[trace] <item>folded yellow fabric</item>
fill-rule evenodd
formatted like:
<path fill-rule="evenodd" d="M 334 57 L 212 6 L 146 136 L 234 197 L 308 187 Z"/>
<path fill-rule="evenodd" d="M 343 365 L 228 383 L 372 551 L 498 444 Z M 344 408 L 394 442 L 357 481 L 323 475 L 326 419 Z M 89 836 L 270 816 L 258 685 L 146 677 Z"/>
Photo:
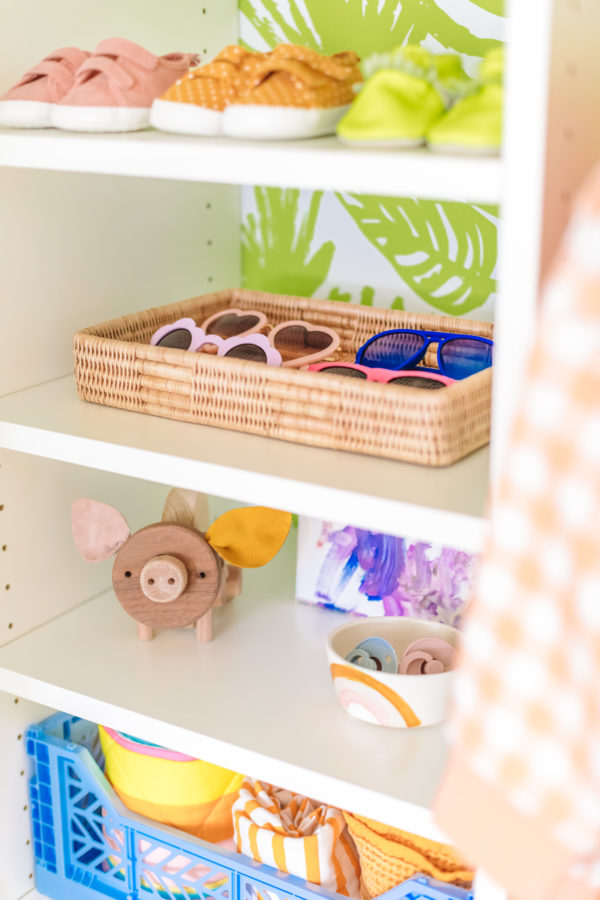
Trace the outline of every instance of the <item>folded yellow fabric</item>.
<path fill-rule="evenodd" d="M 256 860 L 346 896 L 357 898 L 359 889 L 359 866 L 355 848 L 350 837 L 341 811 L 262 782 L 246 780 L 241 787 L 237 798 L 233 805 L 233 821 L 238 851 Z"/>
<path fill-rule="evenodd" d="M 361 896 L 366 900 L 376 897 L 418 873 L 428 875 L 441 881 L 469 888 L 475 873 L 463 862 L 451 846 L 430 840 L 372 820 L 344 812 L 344 816 L 359 853 L 361 869 Z"/>
<path fill-rule="evenodd" d="M 232 805 L 245 776 L 223 768 L 149 743 L 99 725 L 100 740 L 105 757 L 105 774 L 123 803 L 130 809 L 156 821 L 175 827 L 208 841 L 217 842 L 233 837 Z"/>

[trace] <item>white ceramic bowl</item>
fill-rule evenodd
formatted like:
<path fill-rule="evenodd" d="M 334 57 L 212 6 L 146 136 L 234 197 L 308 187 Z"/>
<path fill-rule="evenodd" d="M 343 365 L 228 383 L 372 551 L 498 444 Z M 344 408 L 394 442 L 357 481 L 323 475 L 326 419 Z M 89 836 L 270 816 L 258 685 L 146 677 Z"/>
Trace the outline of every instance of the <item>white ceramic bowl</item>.
<path fill-rule="evenodd" d="M 450 671 L 437 674 L 417 675 L 387 673 L 367 669 L 346 661 L 345 656 L 361 641 L 376 636 L 384 638 L 392 645 L 400 661 L 406 649 L 412 642 L 421 638 L 440 638 L 458 648 L 460 632 L 453 627 L 430 621 L 403 617 L 373 618 L 361 618 L 342 625 L 329 634 L 327 641 L 327 655 L 338 702 L 352 715 L 365 721 L 383 726 L 400 728 L 425 726 L 441 722 L 446 716 L 454 672 Z"/>

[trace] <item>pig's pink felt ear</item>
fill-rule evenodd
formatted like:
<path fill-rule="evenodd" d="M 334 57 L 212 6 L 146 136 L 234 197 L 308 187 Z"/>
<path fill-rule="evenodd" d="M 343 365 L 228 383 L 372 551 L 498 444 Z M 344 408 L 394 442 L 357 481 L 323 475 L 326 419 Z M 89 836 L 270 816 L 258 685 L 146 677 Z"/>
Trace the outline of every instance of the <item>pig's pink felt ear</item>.
<path fill-rule="evenodd" d="M 79 498 L 73 502 L 71 512 L 73 537 L 77 548 L 84 559 L 89 562 L 95 562 L 103 560 L 115 554 L 123 546 L 130 536 L 129 526 L 124 518 L 118 510 L 104 503 L 85 498 Z"/>

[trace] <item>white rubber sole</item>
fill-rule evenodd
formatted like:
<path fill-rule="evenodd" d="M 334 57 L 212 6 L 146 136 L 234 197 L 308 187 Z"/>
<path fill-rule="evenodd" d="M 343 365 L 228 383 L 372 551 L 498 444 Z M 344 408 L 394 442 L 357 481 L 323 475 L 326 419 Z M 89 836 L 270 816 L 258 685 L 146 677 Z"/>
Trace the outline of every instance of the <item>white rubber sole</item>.
<path fill-rule="evenodd" d="M 459 156 L 457 155 L 462 155 L 470 157 L 480 157 L 478 156 L 492 157 L 501 155 L 501 148 L 497 147 L 472 147 L 448 144 L 449 145 L 428 144 L 429 151 L 436 153 Z"/>
<path fill-rule="evenodd" d="M 154 128 L 168 132 L 196 136 L 214 136 L 223 134 L 223 112 L 209 109 L 189 103 L 175 102 L 157 99 L 153 104 L 150 114 L 150 123 Z"/>
<path fill-rule="evenodd" d="M 425 138 L 419 139 L 406 139 L 356 140 L 343 137 L 338 134 L 338 138 L 340 142 L 347 146 L 367 149 L 371 148 L 375 149 L 408 150 L 422 147 L 425 143 Z"/>
<path fill-rule="evenodd" d="M 54 104 L 32 101 L 5 100 L 0 102 L 0 126 L 16 128 L 42 128 L 51 127 L 51 112 Z"/>
<path fill-rule="evenodd" d="M 334 134 L 338 123 L 348 110 L 349 106 L 303 109 L 291 107 L 282 107 L 255 105 L 237 105 L 233 104 L 225 109 L 223 116 L 223 133 L 230 137 L 246 139 L 269 140 L 286 140 L 310 138 Z"/>
<path fill-rule="evenodd" d="M 92 107 L 58 105 L 53 107 L 51 113 L 51 125 L 59 129 L 84 132 L 125 132 L 145 129 L 149 126 L 150 108 L 106 107 Z"/>

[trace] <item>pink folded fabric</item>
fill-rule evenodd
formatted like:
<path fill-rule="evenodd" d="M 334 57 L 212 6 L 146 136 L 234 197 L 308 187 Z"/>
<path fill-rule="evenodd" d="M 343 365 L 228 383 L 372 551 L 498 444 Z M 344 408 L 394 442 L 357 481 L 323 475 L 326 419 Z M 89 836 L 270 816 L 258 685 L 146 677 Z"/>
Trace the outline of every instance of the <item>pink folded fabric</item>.
<path fill-rule="evenodd" d="M 50 118 L 51 106 L 61 100 L 73 87 L 78 69 L 90 56 L 89 52 L 73 47 L 66 47 L 55 50 L 26 72 L 18 83 L 0 97 L 0 125 L 12 127 L 49 127 L 51 123 Z"/>
<path fill-rule="evenodd" d="M 80 65 L 74 84 L 53 109 L 52 124 L 63 129 L 82 131 L 128 131 L 148 127 L 149 113 L 153 100 L 164 92 L 192 66 L 198 63 L 198 57 L 192 53 L 173 53 L 160 57 L 127 39 L 113 38 L 102 41 L 91 56 Z"/>

